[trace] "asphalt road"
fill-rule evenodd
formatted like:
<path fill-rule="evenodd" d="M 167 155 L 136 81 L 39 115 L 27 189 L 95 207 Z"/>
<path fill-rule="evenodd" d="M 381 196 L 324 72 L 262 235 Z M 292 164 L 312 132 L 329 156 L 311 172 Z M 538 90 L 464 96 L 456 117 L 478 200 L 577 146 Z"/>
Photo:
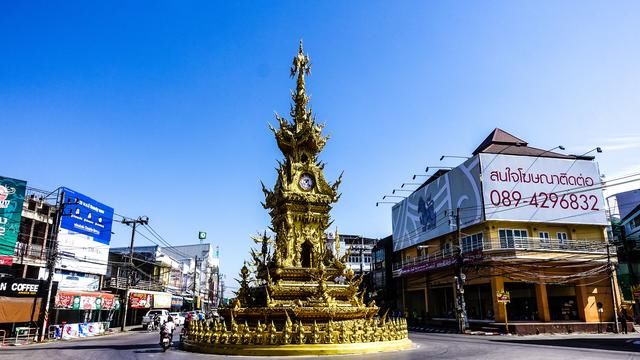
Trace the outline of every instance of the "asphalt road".
<path fill-rule="evenodd" d="M 360 356 L 335 356 L 323 358 L 344 360 L 355 359 L 389 360 L 458 359 L 514 359 L 518 360 L 539 359 L 549 360 L 558 359 L 566 360 L 591 359 L 640 359 L 640 336 L 589 335 L 512 337 L 499 336 L 493 337 L 466 336 L 447 334 L 431 334 L 411 333 L 410 337 L 417 346 L 415 349 L 402 352 L 371 354 Z M 224 358 L 220 356 L 188 353 L 173 347 L 164 354 L 158 344 L 159 337 L 157 333 L 152 333 L 135 331 L 126 333 L 95 338 L 45 344 L 0 348 L 0 360 L 51 360 L 55 359 L 74 360 L 166 359 L 201 359 Z M 253 359 L 250 357 L 237 357 L 241 359 Z M 176 344 L 178 339 L 176 331 Z"/>

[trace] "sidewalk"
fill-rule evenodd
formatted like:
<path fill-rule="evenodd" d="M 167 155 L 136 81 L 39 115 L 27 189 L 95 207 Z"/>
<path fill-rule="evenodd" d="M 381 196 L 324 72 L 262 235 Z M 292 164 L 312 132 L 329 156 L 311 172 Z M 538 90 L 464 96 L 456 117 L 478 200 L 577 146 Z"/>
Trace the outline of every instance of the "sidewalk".
<path fill-rule="evenodd" d="M 107 329 L 104 334 L 91 336 L 79 337 L 65 340 L 59 339 L 50 339 L 48 338 L 41 342 L 34 341 L 26 343 L 16 343 L 11 341 L 15 341 L 14 338 L 9 338 L 5 339 L 5 343 L 3 344 L 0 343 L 0 349 L 8 347 L 17 346 L 29 346 L 46 344 L 60 342 L 65 342 L 83 340 L 100 338 L 108 336 L 120 335 L 128 333 L 134 331 L 144 331 L 140 325 L 131 326 L 125 327 L 125 330 L 123 332 L 120 327 Z"/>

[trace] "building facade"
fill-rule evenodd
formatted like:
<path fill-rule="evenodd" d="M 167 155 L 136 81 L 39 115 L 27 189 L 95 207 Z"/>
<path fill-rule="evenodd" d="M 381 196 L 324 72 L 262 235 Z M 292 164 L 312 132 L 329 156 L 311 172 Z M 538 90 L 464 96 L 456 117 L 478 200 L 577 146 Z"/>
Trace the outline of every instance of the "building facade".
<path fill-rule="evenodd" d="M 345 256 L 348 252 L 348 255 L 345 260 L 345 264 L 357 274 L 362 275 L 369 273 L 372 268 L 372 250 L 379 239 L 369 238 L 358 235 L 339 234 L 337 237 L 339 242 L 337 249 L 339 249 L 339 253 L 337 255 L 340 257 Z M 335 252 L 336 246 L 336 234 L 328 233 L 326 247 Z"/>
<path fill-rule="evenodd" d="M 464 163 L 451 169 L 437 171 L 404 200 L 393 206 L 393 244 L 401 259 L 393 265 L 392 277 L 397 280 L 398 308 L 403 309 L 413 324 L 437 323 L 454 325 L 466 316 L 473 328 L 510 321 L 512 331 L 523 333 L 532 332 L 534 328 L 524 323 L 536 323 L 535 331 L 556 331 L 553 322 L 569 322 L 574 331 L 592 329 L 601 322 L 612 322 L 618 308 L 619 296 L 610 264 L 616 257 L 608 257 L 605 207 L 598 169 L 593 157 L 568 155 L 532 147 L 527 142 L 496 128 Z M 498 293 L 509 293 L 510 301 L 505 308 L 498 300 Z"/>

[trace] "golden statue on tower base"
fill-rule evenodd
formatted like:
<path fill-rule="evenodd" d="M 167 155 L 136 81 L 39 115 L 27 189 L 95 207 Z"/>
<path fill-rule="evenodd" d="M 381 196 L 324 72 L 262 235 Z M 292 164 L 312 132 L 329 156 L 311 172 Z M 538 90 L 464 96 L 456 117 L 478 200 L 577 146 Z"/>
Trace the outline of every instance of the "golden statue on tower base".
<path fill-rule="evenodd" d="M 340 197 L 338 190 L 342 175 L 331 185 L 323 175 L 324 164 L 317 158 L 329 138 L 322 135 L 323 125 L 317 124 L 308 103 L 304 77 L 310 73 L 310 59 L 303 51 L 301 41 L 298 53 L 294 58 L 290 76 L 297 77 L 296 91 L 292 93 L 291 122 L 276 114 L 280 128 L 271 127 L 284 158 L 277 168 L 278 178 L 272 191 L 263 186 L 265 197 L 264 208 L 269 210 L 272 221 L 270 229 L 275 233 L 275 240 L 264 234 L 252 237 L 261 247 L 261 251 L 252 250 L 252 272 L 245 262 L 240 274 L 239 289 L 231 306 L 220 311 L 225 321 L 191 321 L 183 346 L 187 350 L 206 353 L 240 355 L 298 355 L 355 354 L 406 349 L 414 347 L 408 337 L 407 324 L 405 318 L 389 318 L 386 312 L 381 315 L 374 301 L 364 304 L 365 290 L 360 289 L 362 278 L 345 265 L 348 252 L 340 257 L 339 236 L 336 230 L 334 250 L 327 247 L 326 231 L 330 225 L 330 208 Z"/>

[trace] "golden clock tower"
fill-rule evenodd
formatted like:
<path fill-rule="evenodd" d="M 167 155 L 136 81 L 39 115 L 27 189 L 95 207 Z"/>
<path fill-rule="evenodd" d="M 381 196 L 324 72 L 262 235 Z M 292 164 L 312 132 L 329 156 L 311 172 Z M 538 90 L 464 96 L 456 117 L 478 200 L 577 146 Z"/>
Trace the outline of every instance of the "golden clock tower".
<path fill-rule="evenodd" d="M 266 198 L 264 207 L 270 210 L 272 221 L 272 229 L 276 234 L 274 258 L 277 267 L 302 267 L 313 268 L 317 267 L 325 253 L 325 232 L 330 224 L 330 215 L 331 205 L 339 199 L 337 190 L 342 176 L 332 185 L 325 178 L 323 172 L 324 164 L 317 159 L 329 137 L 322 135 L 323 125 L 317 124 L 314 115 L 308 106 L 309 98 L 306 93 L 304 76 L 310 73 L 310 57 L 304 54 L 301 40 L 298 54 L 294 57 L 291 72 L 292 77 L 297 76 L 296 92 L 292 92 L 293 105 L 290 112 L 292 123 L 276 114 L 279 125 L 278 129 L 271 127 L 284 158 L 284 162 L 279 162 L 278 178 L 272 192 L 263 187 Z"/>
<path fill-rule="evenodd" d="M 323 126 L 318 124 L 309 108 L 304 76 L 310 74 L 310 59 L 304 54 L 301 42 L 291 70 L 291 76 L 296 77 L 296 91 L 292 93 L 291 122 L 277 115 L 278 129 L 271 127 L 284 158 L 277 168 L 278 177 L 272 191 L 262 186 L 266 199 L 262 206 L 270 212 L 275 239 L 270 239 L 266 233 L 252 238 L 263 246 L 260 251 L 251 250 L 252 262 L 241 269 L 238 291 L 231 307 L 220 309 L 225 321 L 191 321 L 184 345 L 187 350 L 220 354 L 277 356 L 284 355 L 351 354 L 411 348 L 405 319 L 394 319 L 380 313 L 373 300 L 365 304 L 365 291 L 361 286 L 362 280 L 344 263 L 348 253 L 340 257 L 338 238 L 335 251 L 327 249 L 325 232 L 330 224 L 329 211 L 339 197 L 338 188 L 342 176 L 331 185 L 325 178 L 323 172 L 324 164 L 317 159 L 328 138 L 322 135 Z"/>

